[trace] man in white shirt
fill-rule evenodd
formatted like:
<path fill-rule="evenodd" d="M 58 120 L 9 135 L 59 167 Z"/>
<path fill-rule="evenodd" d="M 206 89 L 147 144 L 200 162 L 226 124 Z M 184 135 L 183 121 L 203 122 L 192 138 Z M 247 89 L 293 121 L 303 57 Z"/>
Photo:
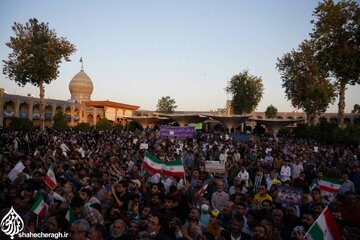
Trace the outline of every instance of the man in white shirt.
<path fill-rule="evenodd" d="M 292 164 L 292 179 L 298 178 L 299 177 L 301 172 L 304 170 L 303 165 L 299 158 L 298 158 L 294 161 L 296 162 Z"/>
<path fill-rule="evenodd" d="M 241 181 L 245 181 L 246 185 L 247 188 L 248 186 L 249 174 L 245 168 L 243 165 L 239 173 L 238 174 L 238 178 L 239 176 Z"/>
<path fill-rule="evenodd" d="M 271 151 L 268 151 L 264 159 L 264 164 L 267 166 L 271 167 L 273 162 L 273 157 L 271 155 Z"/>
<path fill-rule="evenodd" d="M 226 161 L 228 156 L 223 148 L 219 157 L 219 159 L 222 164 L 225 164 Z"/>
<path fill-rule="evenodd" d="M 63 140 L 61 140 L 60 148 L 61 148 L 63 155 L 67 157 L 67 152 L 70 152 L 70 150 L 66 144 L 65 144 Z"/>
<path fill-rule="evenodd" d="M 288 162 L 284 162 L 284 164 L 281 168 L 280 173 L 280 178 L 282 182 L 285 182 L 290 180 L 291 174 L 291 169 L 288 165 Z"/>

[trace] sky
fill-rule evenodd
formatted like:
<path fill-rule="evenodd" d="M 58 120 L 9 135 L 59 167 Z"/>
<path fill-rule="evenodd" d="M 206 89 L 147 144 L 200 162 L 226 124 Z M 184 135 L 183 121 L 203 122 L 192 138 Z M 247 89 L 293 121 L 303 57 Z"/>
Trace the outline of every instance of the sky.
<path fill-rule="evenodd" d="M 11 50 L 5 45 L 14 34 L 11 28 L 15 22 L 24 23 L 33 18 L 49 23 L 50 28 L 55 30 L 58 37 L 65 37 L 76 46 L 77 50 L 71 57 L 71 62 L 64 62 L 60 65 L 58 78 L 45 87 L 45 97 L 65 100 L 70 99 L 69 83 L 74 75 L 80 71 L 81 65 L 79 61 L 82 56 L 85 71 L 93 81 L 94 89 L 91 100 L 107 100 L 136 105 L 145 110 L 156 110 L 157 100 L 166 95 L 176 100 L 177 111 L 207 111 L 225 107 L 226 100 L 231 98 L 224 90 L 229 79 L 244 70 L 263 79 L 264 91 L 263 97 L 256 110 L 263 111 L 271 104 L 278 108 L 279 113 L 297 111 L 286 98 L 279 72 L 275 67 L 278 58 L 298 47 L 301 42 L 310 37 L 312 13 L 318 2 L 313 0 L 227 0 L 223 1 L 215 0 L 126 0 L 75 0 L 50 1 L 46 0 L 0 0 L 0 60 L 6 60 Z M 29 93 L 35 96 L 39 95 L 39 89 L 28 84 L 23 89 L 0 72 L 0 88 L 5 88 L 6 93 L 24 95 Z M 346 105 L 345 112 L 351 112 L 355 103 L 360 104 L 360 86 L 348 86 L 346 93 Z M 327 112 L 337 112 L 337 100 L 328 108 Z"/>

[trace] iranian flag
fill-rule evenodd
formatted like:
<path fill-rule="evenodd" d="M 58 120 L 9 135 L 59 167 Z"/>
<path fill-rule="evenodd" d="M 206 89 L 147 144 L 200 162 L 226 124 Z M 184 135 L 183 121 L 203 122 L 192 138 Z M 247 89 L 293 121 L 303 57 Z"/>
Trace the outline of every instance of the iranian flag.
<path fill-rule="evenodd" d="M 336 194 L 339 190 L 341 186 L 342 182 L 339 180 L 331 178 L 323 177 L 325 178 L 321 178 L 319 182 L 319 187 L 321 191 L 321 194 L 326 200 L 331 201 L 333 200 Z"/>
<path fill-rule="evenodd" d="M 143 168 L 147 169 L 148 170 L 153 173 L 161 173 L 164 163 L 159 159 L 154 156 L 149 152 L 146 152 L 143 163 Z"/>
<path fill-rule="evenodd" d="M 325 209 L 318 218 L 315 223 L 310 229 L 308 233 L 308 238 L 310 235 L 312 239 L 317 240 L 339 240 L 343 239 L 343 237 L 337 224 L 333 218 L 331 213 L 329 209 L 325 207 Z"/>
<path fill-rule="evenodd" d="M 40 155 L 40 151 L 36 148 L 34 153 L 34 157 L 38 157 Z"/>
<path fill-rule="evenodd" d="M 55 187 L 56 189 L 57 183 L 54 172 L 52 165 L 51 164 L 44 179 L 45 183 L 53 190 Z"/>
<path fill-rule="evenodd" d="M 177 160 L 168 162 L 167 162 L 163 164 L 162 174 L 175 177 L 180 177 L 180 178 L 184 177 L 185 173 L 182 160 L 180 159 Z"/>
<path fill-rule="evenodd" d="M 39 197 L 33 205 L 31 209 L 31 211 L 38 215 L 39 218 L 41 218 L 45 216 L 46 210 L 47 206 L 46 208 L 46 203 L 45 203 L 43 198 L 41 194 Z"/>
<path fill-rule="evenodd" d="M 54 158 L 56 156 L 57 150 L 55 149 L 51 151 L 51 154 Z"/>
<path fill-rule="evenodd" d="M 203 196 L 206 192 L 207 194 L 207 190 L 208 184 L 206 184 L 197 192 L 201 195 L 199 196 Z"/>
<path fill-rule="evenodd" d="M 65 220 L 66 218 L 71 225 L 75 220 L 75 215 L 72 209 L 73 208 L 69 208 L 65 217 Z"/>

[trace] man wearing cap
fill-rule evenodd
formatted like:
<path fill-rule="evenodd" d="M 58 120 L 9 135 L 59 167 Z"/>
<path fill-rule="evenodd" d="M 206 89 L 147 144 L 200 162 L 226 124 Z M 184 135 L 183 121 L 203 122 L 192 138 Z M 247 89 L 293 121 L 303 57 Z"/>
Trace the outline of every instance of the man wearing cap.
<path fill-rule="evenodd" d="M 138 190 L 141 188 L 141 184 L 140 180 L 136 179 L 132 179 L 129 184 L 128 189 L 129 187 L 129 192 L 134 193 L 140 195 L 141 195 L 140 191 Z"/>
<path fill-rule="evenodd" d="M 219 223 L 219 219 L 220 211 L 217 209 L 216 209 L 210 212 L 210 221 L 207 227 L 207 232 L 208 232 L 216 238 L 220 236 L 221 231 L 225 230 L 224 229 Z"/>

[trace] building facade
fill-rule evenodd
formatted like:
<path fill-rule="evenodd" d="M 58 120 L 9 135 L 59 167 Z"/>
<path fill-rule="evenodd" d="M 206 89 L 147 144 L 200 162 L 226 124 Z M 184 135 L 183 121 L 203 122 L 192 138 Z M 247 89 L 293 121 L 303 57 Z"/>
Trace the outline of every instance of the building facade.
<path fill-rule="evenodd" d="M 70 100 L 45 99 L 44 125 L 48 127 L 52 126 L 53 122 L 53 118 L 57 111 L 61 111 L 65 114 L 69 126 L 75 126 L 81 123 L 87 123 L 91 125 L 96 125 L 99 121 L 105 117 L 115 123 L 121 122 L 123 123 L 127 121 L 127 118 L 132 117 L 134 113 L 139 107 L 139 106 L 107 101 L 91 101 L 91 95 L 93 91 L 93 82 L 83 69 L 73 77 L 69 84 L 69 88 L 71 96 Z M 40 99 L 32 96 L 24 96 L 12 94 L 7 94 L 3 88 L 0 88 L 0 127 L 5 126 L 10 126 L 14 118 L 29 119 L 36 126 L 40 126 L 43 124 L 40 120 Z M 115 115 L 111 113 L 116 113 Z"/>

